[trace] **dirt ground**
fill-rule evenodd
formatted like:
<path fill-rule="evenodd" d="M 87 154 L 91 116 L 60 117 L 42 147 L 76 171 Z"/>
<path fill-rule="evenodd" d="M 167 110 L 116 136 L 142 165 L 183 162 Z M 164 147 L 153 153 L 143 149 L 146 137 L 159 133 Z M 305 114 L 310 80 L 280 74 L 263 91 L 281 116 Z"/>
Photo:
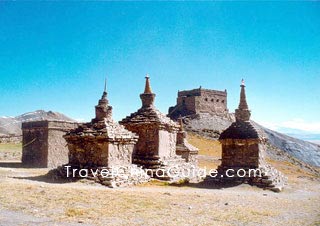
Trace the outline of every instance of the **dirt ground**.
<path fill-rule="evenodd" d="M 222 187 L 205 187 L 194 184 L 188 184 L 181 186 L 174 186 L 155 181 L 147 184 L 126 188 L 111 189 L 85 180 L 76 182 L 56 183 L 49 180 L 44 176 L 49 169 L 34 169 L 22 168 L 20 163 L 15 160 L 8 160 L 9 153 L 5 159 L 0 160 L 0 225 L 116 225 L 230 225 L 320 225 L 320 182 L 318 177 L 291 164 L 283 162 L 273 162 L 279 170 L 283 171 L 288 177 L 288 184 L 282 193 L 276 193 L 243 184 L 238 186 Z M 200 148 L 200 166 L 214 166 L 218 164 L 221 150 L 218 144 L 213 141 L 203 139 L 195 136 L 190 136 L 189 141 Z M 9 148 L 0 148 L 0 152 L 6 149 L 10 154 Z M 10 152 L 20 152 L 16 149 Z"/>

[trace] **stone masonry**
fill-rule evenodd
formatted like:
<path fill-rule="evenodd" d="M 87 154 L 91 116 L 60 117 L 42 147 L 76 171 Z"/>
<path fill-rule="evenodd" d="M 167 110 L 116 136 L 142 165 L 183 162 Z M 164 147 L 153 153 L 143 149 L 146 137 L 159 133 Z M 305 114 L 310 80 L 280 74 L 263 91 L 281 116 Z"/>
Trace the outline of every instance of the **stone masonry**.
<path fill-rule="evenodd" d="M 47 121 L 31 121 L 22 123 L 23 140 L 22 161 L 24 165 L 35 167 L 43 167 L 54 168 L 61 165 L 68 163 L 68 148 L 66 147 L 66 143 L 63 137 L 64 134 L 70 130 L 78 126 L 78 123 L 73 122 L 61 121 Z"/>
<path fill-rule="evenodd" d="M 219 139 L 222 145 L 222 162 L 218 169 L 219 173 L 224 176 L 223 179 L 239 180 L 245 182 L 275 191 L 281 191 L 284 186 L 286 178 L 278 171 L 265 162 L 266 143 L 267 139 L 263 132 L 256 128 L 250 120 L 250 116 L 251 114 L 246 99 L 244 80 L 242 80 L 240 98 L 240 103 L 238 108 L 235 112 L 236 122 L 232 123 L 230 127 L 223 131 Z M 233 169 L 235 173 L 240 169 L 246 171 L 246 176 L 242 178 L 243 177 L 225 178 L 227 169 Z M 259 169 L 262 175 L 250 175 L 249 171 L 253 169 Z"/>
<path fill-rule="evenodd" d="M 221 91 L 206 89 L 201 88 L 191 90 L 179 91 L 178 92 L 177 102 L 175 106 L 169 108 L 169 112 L 168 113 L 169 117 L 176 120 L 178 117 L 183 116 L 193 115 L 203 113 L 208 113 L 213 115 L 226 116 L 228 115 L 227 100 L 227 91 Z"/>
<path fill-rule="evenodd" d="M 138 139 L 137 135 L 127 130 L 121 125 L 116 122 L 112 119 L 112 109 L 107 98 L 106 87 L 102 96 L 95 108 L 96 116 L 91 122 L 80 125 L 79 127 L 71 131 L 64 136 L 68 144 L 69 154 L 69 161 L 68 165 L 73 169 L 107 170 L 111 172 L 114 170 L 121 170 L 112 175 L 105 177 L 99 174 L 94 180 L 110 187 L 114 187 L 125 186 L 149 181 L 148 175 L 140 168 L 135 165 L 132 165 L 132 153 L 135 145 Z"/>
<path fill-rule="evenodd" d="M 180 156 L 176 154 L 177 134 L 179 130 L 179 125 L 156 109 L 154 105 L 155 94 L 151 90 L 149 76 L 147 76 L 146 80 L 144 93 L 140 95 L 142 102 L 142 107 L 136 112 L 127 117 L 119 123 L 123 125 L 129 130 L 139 135 L 139 139 L 135 147 L 133 155 L 133 162 L 138 165 L 146 169 L 152 170 L 163 169 L 163 177 L 153 176 L 161 179 L 170 180 L 174 180 L 180 177 L 182 171 L 186 170 L 193 167 L 196 168 L 195 163 L 188 163 Z M 172 177 L 167 174 L 167 170 L 175 168 L 175 173 L 177 173 L 177 177 Z"/>
<path fill-rule="evenodd" d="M 182 118 L 179 118 L 179 123 L 180 127 L 179 130 L 177 134 L 177 139 L 176 154 L 179 155 L 187 161 L 185 162 L 190 162 L 196 164 L 198 163 L 198 160 L 197 160 L 199 149 L 195 147 L 188 143 L 187 138 L 187 134 L 184 130 L 184 128 Z"/>

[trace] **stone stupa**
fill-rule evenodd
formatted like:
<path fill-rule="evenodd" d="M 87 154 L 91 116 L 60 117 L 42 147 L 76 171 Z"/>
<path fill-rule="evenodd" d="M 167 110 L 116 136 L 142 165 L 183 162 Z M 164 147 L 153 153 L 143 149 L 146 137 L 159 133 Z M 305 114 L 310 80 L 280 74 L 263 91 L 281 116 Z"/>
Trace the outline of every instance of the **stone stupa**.
<path fill-rule="evenodd" d="M 101 98 L 95 108 L 95 118 L 93 118 L 91 122 L 80 125 L 79 127 L 67 133 L 64 137 L 67 141 L 69 152 L 69 161 L 68 165 L 72 167 L 72 169 L 97 169 L 102 170 L 104 169 L 115 173 L 104 178 L 100 175 L 95 179 L 105 185 L 112 187 L 122 186 L 140 183 L 148 181 L 150 179 L 143 170 L 135 165 L 132 164 L 132 155 L 134 147 L 138 139 L 137 135 L 127 130 L 121 125 L 112 119 L 112 109 L 107 98 L 106 85 Z"/>
<path fill-rule="evenodd" d="M 146 79 L 144 92 L 140 96 L 142 102 L 142 106 L 138 111 L 123 119 L 120 123 L 125 126 L 125 128 L 139 135 L 139 139 L 135 146 L 133 154 L 133 163 L 143 167 L 145 169 L 151 170 L 155 171 L 161 169 L 163 172 L 162 178 L 152 173 L 152 176 L 161 179 L 170 180 L 181 179 L 182 172 L 191 168 L 197 168 L 196 162 L 188 162 L 178 154 L 177 156 L 177 134 L 179 131 L 180 126 L 162 113 L 154 106 L 155 95 L 151 89 L 149 76 L 147 74 Z M 168 170 L 172 170 L 176 176 L 168 175 Z M 182 177 L 185 179 L 191 179 L 188 177 Z"/>
<path fill-rule="evenodd" d="M 191 145 L 187 140 L 187 133 L 184 129 L 183 120 L 180 116 L 178 120 L 180 126 L 177 136 L 176 153 L 186 160 L 188 162 L 190 162 L 196 164 L 198 163 L 198 157 L 199 149 Z"/>
<path fill-rule="evenodd" d="M 241 86 L 240 101 L 238 109 L 235 110 L 236 121 L 220 135 L 219 140 L 222 145 L 222 162 L 218 169 L 219 173 L 224 176 L 222 178 L 226 180 L 237 180 L 261 187 L 270 189 L 274 191 L 281 191 L 284 186 L 286 179 L 281 173 L 267 163 L 265 157 L 267 149 L 266 146 L 267 139 L 265 134 L 258 128 L 255 125 L 250 119 L 251 113 L 247 104 L 244 81 L 242 80 Z M 245 174 L 245 177 L 235 175 L 231 178 L 226 178 L 226 173 L 229 168 L 235 172 L 241 169 L 241 174 Z M 262 174 L 253 176 L 253 171 L 250 173 L 248 172 L 253 169 L 254 170 L 259 169 Z"/>

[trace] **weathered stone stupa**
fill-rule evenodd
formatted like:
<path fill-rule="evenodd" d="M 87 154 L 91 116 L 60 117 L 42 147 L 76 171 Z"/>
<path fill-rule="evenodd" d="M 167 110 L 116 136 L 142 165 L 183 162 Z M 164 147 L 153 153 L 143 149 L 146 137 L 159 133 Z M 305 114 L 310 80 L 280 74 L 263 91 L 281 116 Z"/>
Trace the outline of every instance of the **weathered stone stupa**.
<path fill-rule="evenodd" d="M 186 163 L 186 160 L 176 154 L 177 136 L 179 129 L 179 125 L 156 109 L 154 105 L 155 94 L 151 90 L 149 76 L 146 76 L 145 90 L 140 96 L 142 103 L 142 107 L 136 112 L 119 122 L 129 130 L 139 135 L 139 139 L 134 149 L 133 158 L 133 163 L 141 166 L 146 169 L 152 170 L 163 169 L 164 175 L 166 175 L 159 179 L 166 179 L 170 180 L 173 178 L 165 172 L 171 168 L 175 168 L 175 173 L 179 174 L 184 170 L 192 167 L 196 168 L 195 163 Z M 152 175 L 156 177 L 158 176 Z"/>
<path fill-rule="evenodd" d="M 250 119 L 251 114 L 246 100 L 245 87 L 244 81 L 242 79 L 240 98 L 240 103 L 238 108 L 235 112 L 236 121 L 220 135 L 219 141 L 222 143 L 222 162 L 218 169 L 219 172 L 225 176 L 228 169 L 232 169 L 235 173 L 240 169 L 246 172 L 246 177 L 240 178 L 236 175 L 231 179 L 242 180 L 260 187 L 268 188 L 275 191 L 281 191 L 285 182 L 285 178 L 279 171 L 267 164 L 265 160 L 266 148 L 266 137 L 261 130 L 257 129 Z M 249 172 L 252 169 L 258 169 L 261 171 L 261 175 L 252 176 Z"/>
<path fill-rule="evenodd" d="M 106 84 L 105 85 L 105 89 L 101 98 L 95 108 L 96 117 L 91 122 L 80 125 L 79 127 L 67 133 L 64 137 L 68 143 L 69 155 L 69 166 L 78 169 L 106 169 L 110 171 L 121 168 L 121 174 L 113 175 L 106 178 L 98 177 L 99 181 L 104 184 L 113 187 L 143 182 L 148 181 L 149 178 L 143 170 L 132 164 L 132 153 L 135 145 L 138 139 L 137 135 L 127 130 L 121 125 L 116 122 L 112 119 L 112 108 L 109 104 L 107 97 Z M 130 170 L 135 170 L 136 175 L 132 175 Z"/>
<path fill-rule="evenodd" d="M 199 149 L 195 147 L 188 143 L 187 138 L 187 134 L 184 129 L 182 118 L 180 116 L 179 121 L 180 128 L 177 134 L 177 140 L 176 153 L 186 160 L 186 162 L 190 162 L 196 164 L 198 163 L 198 158 L 197 160 Z"/>

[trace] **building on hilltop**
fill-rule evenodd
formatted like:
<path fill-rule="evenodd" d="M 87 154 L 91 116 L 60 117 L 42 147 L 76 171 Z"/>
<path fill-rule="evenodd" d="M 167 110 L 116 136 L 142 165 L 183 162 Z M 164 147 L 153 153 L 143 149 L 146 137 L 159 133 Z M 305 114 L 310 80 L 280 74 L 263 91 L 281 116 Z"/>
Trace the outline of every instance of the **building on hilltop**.
<path fill-rule="evenodd" d="M 169 112 L 168 113 L 169 117 L 176 120 L 178 117 L 183 116 L 192 115 L 202 113 L 208 113 L 210 114 L 224 116 L 228 114 L 227 101 L 227 91 L 221 91 L 206 89 L 201 88 L 190 90 L 178 91 L 177 104 L 174 106 L 169 108 Z"/>

